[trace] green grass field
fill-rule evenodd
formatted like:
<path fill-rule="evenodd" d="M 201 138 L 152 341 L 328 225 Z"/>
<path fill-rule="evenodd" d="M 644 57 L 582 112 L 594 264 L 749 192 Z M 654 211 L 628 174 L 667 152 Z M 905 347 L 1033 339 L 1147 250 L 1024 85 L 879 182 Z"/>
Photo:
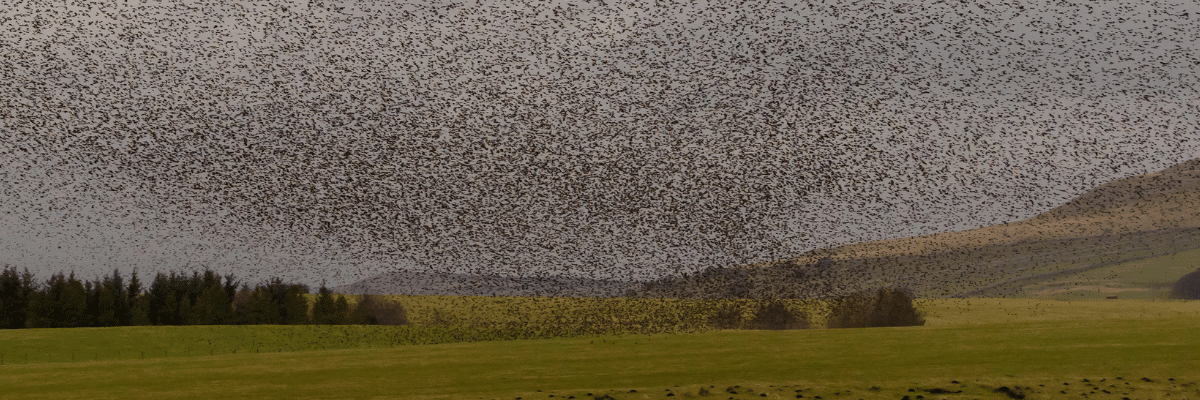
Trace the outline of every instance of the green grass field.
<path fill-rule="evenodd" d="M 1124 299 L 1148 299 L 1161 298 L 1166 296 L 1171 284 L 1183 276 L 1200 268 L 1200 249 L 1194 249 L 1173 254 L 1109 265 L 1069 275 L 1032 283 L 1024 288 L 1029 297 L 1061 300 L 1070 299 L 1101 299 L 1107 296 L 1114 295 Z"/>
<path fill-rule="evenodd" d="M 1063 302 L 1032 299 L 921 300 L 929 321 L 924 327 L 788 331 L 715 331 L 686 334 L 623 335 L 393 346 L 398 330 L 410 328 L 412 336 L 445 334 L 430 328 L 382 327 L 130 327 L 0 331 L 0 346 L 7 354 L 0 378 L 0 397 L 5 398 L 396 398 L 429 399 L 590 399 L 606 395 L 614 399 L 726 398 L 887 399 L 973 399 L 1010 397 L 994 391 L 1002 385 L 1029 398 L 1199 399 L 1200 363 L 1200 302 L 1124 300 Z M 58 353 L 74 348 L 75 360 L 62 356 L 24 362 L 7 352 L 29 349 Z M 140 348 L 163 348 L 166 356 L 104 358 L 94 362 L 96 352 L 131 351 Z M 249 352 L 247 344 L 269 344 L 271 351 Z M 959 393 L 931 393 L 935 388 Z"/>
<path fill-rule="evenodd" d="M 0 330 L 0 354 L 5 364 L 26 364 L 146 359 L 222 355 L 275 353 L 322 350 L 389 347 L 448 343 L 551 338 L 549 334 L 529 331 L 467 328 L 462 327 L 384 326 L 250 325 L 246 326 L 169 326 Z"/>

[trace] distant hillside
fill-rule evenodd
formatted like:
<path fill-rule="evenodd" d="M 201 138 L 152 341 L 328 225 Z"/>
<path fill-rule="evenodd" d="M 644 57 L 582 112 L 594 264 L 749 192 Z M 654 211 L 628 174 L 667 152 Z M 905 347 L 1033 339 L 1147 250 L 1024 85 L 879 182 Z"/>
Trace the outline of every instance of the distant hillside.
<path fill-rule="evenodd" d="M 796 258 L 737 268 L 723 268 L 688 277 L 666 279 L 644 286 L 639 293 L 645 296 L 725 296 L 732 292 L 728 287 L 749 288 L 754 297 L 786 293 L 803 297 L 837 294 L 872 286 L 893 285 L 911 287 L 924 297 L 1007 296 L 1031 296 L 1023 288 L 1037 284 L 1039 293 L 1046 293 L 1045 287 L 1095 269 L 1200 248 L 1200 170 L 1200 158 L 1176 165 L 1159 172 L 1117 180 L 1094 188 L 1063 205 L 1030 219 L 976 229 L 862 243 L 812 251 Z"/>
<path fill-rule="evenodd" d="M 1185 162 L 1156 173 L 1122 179 L 1096 187 L 1065 204 L 1030 219 L 970 230 L 855 244 L 813 251 L 792 259 L 741 267 L 712 268 L 691 276 L 666 278 L 649 284 L 579 278 L 519 278 L 445 273 L 400 271 L 380 275 L 333 289 L 346 294 L 546 296 L 553 297 L 612 297 L 630 294 L 653 297 L 826 297 L 869 287 L 892 285 L 910 287 L 922 297 L 1044 296 L 1073 291 L 1068 285 L 1074 278 L 1081 288 L 1095 273 L 1200 247 L 1200 159 Z M 1137 283 L 1132 282 L 1112 282 L 1117 288 Z"/>
<path fill-rule="evenodd" d="M 1141 216 L 1147 215 L 1149 211 L 1162 209 L 1163 213 L 1143 220 L 1169 225 L 1165 220 L 1175 220 L 1179 224 L 1175 227 L 1195 226 L 1200 219 L 1200 209 L 1195 207 L 1200 201 L 1200 159 L 1194 159 L 1168 168 L 1156 173 L 1131 177 L 1110 182 L 1093 189 L 1065 204 L 1038 216 L 1044 220 L 1105 216 L 1112 214 L 1132 217 L 1132 226 L 1144 226 Z"/>
<path fill-rule="evenodd" d="M 968 230 L 853 244 L 813 252 L 794 260 L 803 264 L 825 257 L 836 259 L 856 259 L 928 254 L 932 253 L 1045 240 L 1055 241 L 1100 236 L 1195 227 L 1200 227 L 1200 159 L 1194 159 L 1152 174 L 1131 177 L 1107 183 L 1088 191 L 1062 206 L 1026 220 Z"/>
<path fill-rule="evenodd" d="M 490 296 L 588 297 L 617 297 L 638 286 L 639 282 L 630 282 L 561 277 L 543 278 L 523 278 L 431 272 L 396 271 L 375 276 L 347 285 L 331 288 L 335 292 L 349 294 L 429 295 Z"/>

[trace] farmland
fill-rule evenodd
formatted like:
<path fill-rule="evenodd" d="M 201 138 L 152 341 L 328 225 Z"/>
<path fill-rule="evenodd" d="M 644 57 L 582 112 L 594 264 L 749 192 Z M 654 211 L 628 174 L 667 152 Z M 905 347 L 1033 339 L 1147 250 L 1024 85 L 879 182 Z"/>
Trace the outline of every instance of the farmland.
<path fill-rule="evenodd" d="M 472 342 L 446 339 L 439 344 L 409 345 L 394 340 L 408 331 L 409 343 L 433 343 L 435 337 L 450 338 L 453 327 L 267 326 L 127 327 L 3 331 L 0 344 L 7 356 L 0 382 L 5 398 L 210 398 L 218 395 L 271 398 L 524 398 L 589 398 L 606 395 L 616 399 L 631 399 L 700 396 L 700 388 L 720 398 L 785 398 L 898 398 L 920 394 L 948 398 L 1004 398 L 994 391 L 1003 386 L 1032 398 L 1081 398 L 1080 393 L 1107 398 L 1200 398 L 1193 381 L 1200 380 L 1200 340 L 1193 334 L 1200 326 L 1200 302 L 1127 300 L 1073 301 L 976 298 L 920 301 L 929 321 L 924 327 L 773 331 L 711 330 L 692 333 L 596 335 L 547 339 Z M 24 363 L 12 355 L 17 348 L 49 353 L 52 357 Z M 406 298 L 412 308 L 423 301 L 453 312 L 451 298 Z M 152 351 L 145 359 L 126 354 L 140 348 L 167 349 L 162 357 Z M 963 392 L 932 394 L 926 388 Z M 116 351 L 123 355 L 96 357 Z M 428 334 L 428 340 L 410 340 Z"/>

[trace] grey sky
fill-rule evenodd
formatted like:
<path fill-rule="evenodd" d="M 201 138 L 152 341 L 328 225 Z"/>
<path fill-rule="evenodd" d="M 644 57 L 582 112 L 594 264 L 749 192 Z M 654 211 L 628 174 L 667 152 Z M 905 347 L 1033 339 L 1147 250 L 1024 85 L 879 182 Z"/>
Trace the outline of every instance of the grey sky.
<path fill-rule="evenodd" d="M 819 247 L 983 226 L 1033 216 L 1111 179 L 1152 171 L 1200 155 L 1197 124 L 1200 15 L 1194 2 L 1028 2 L 586 2 L 581 0 L 532 2 L 161 2 L 71 6 L 21 1 L 0 11 L 0 185 L 0 261 L 45 274 L 63 269 L 89 276 L 112 268 L 154 270 L 210 267 L 255 279 L 273 275 L 310 282 L 344 283 L 396 267 L 448 271 L 639 278 L 784 257 Z"/>

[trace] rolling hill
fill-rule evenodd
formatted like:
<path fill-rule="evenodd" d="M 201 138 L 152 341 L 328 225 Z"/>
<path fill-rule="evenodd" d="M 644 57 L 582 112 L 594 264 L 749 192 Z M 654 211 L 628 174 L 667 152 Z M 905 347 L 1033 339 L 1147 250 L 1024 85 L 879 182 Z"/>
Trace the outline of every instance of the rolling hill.
<path fill-rule="evenodd" d="M 335 292 L 349 294 L 418 295 L 477 296 L 524 296 L 547 297 L 613 297 L 623 295 L 628 291 L 637 287 L 638 283 L 618 281 L 563 277 L 511 277 L 432 272 L 396 271 L 375 276 L 347 285 L 331 288 Z"/>
<path fill-rule="evenodd" d="M 1155 173 L 1117 180 L 1097 187 L 1056 208 L 1026 220 L 968 230 L 853 244 L 808 252 L 795 258 L 748 266 L 712 269 L 697 275 L 665 279 L 646 285 L 640 293 L 646 296 L 686 297 L 743 295 L 760 296 L 817 297 L 840 294 L 864 288 L 889 285 L 909 287 L 922 297 L 1008 296 L 1070 298 L 1125 292 L 1141 298 L 1194 269 L 1189 258 L 1178 258 L 1177 253 L 1200 248 L 1200 159 L 1194 159 Z M 1148 268 L 1158 271 L 1155 280 L 1136 279 L 1138 270 Z"/>
<path fill-rule="evenodd" d="M 1060 206 L 1026 220 L 968 230 L 861 243 L 811 251 L 794 258 L 747 266 L 710 268 L 698 274 L 645 283 L 561 277 L 545 278 L 523 278 L 430 272 L 398 271 L 375 276 L 333 290 L 350 294 L 544 296 L 549 297 L 611 297 L 631 294 L 647 297 L 778 297 L 801 298 L 824 297 L 872 287 L 899 286 L 911 288 L 919 297 L 991 297 L 1085 298 L 1116 294 L 1131 297 L 1152 297 L 1180 276 L 1195 269 L 1191 257 L 1200 253 L 1200 160 L 1196 158 L 1155 173 L 1116 180 L 1097 187 Z"/>

